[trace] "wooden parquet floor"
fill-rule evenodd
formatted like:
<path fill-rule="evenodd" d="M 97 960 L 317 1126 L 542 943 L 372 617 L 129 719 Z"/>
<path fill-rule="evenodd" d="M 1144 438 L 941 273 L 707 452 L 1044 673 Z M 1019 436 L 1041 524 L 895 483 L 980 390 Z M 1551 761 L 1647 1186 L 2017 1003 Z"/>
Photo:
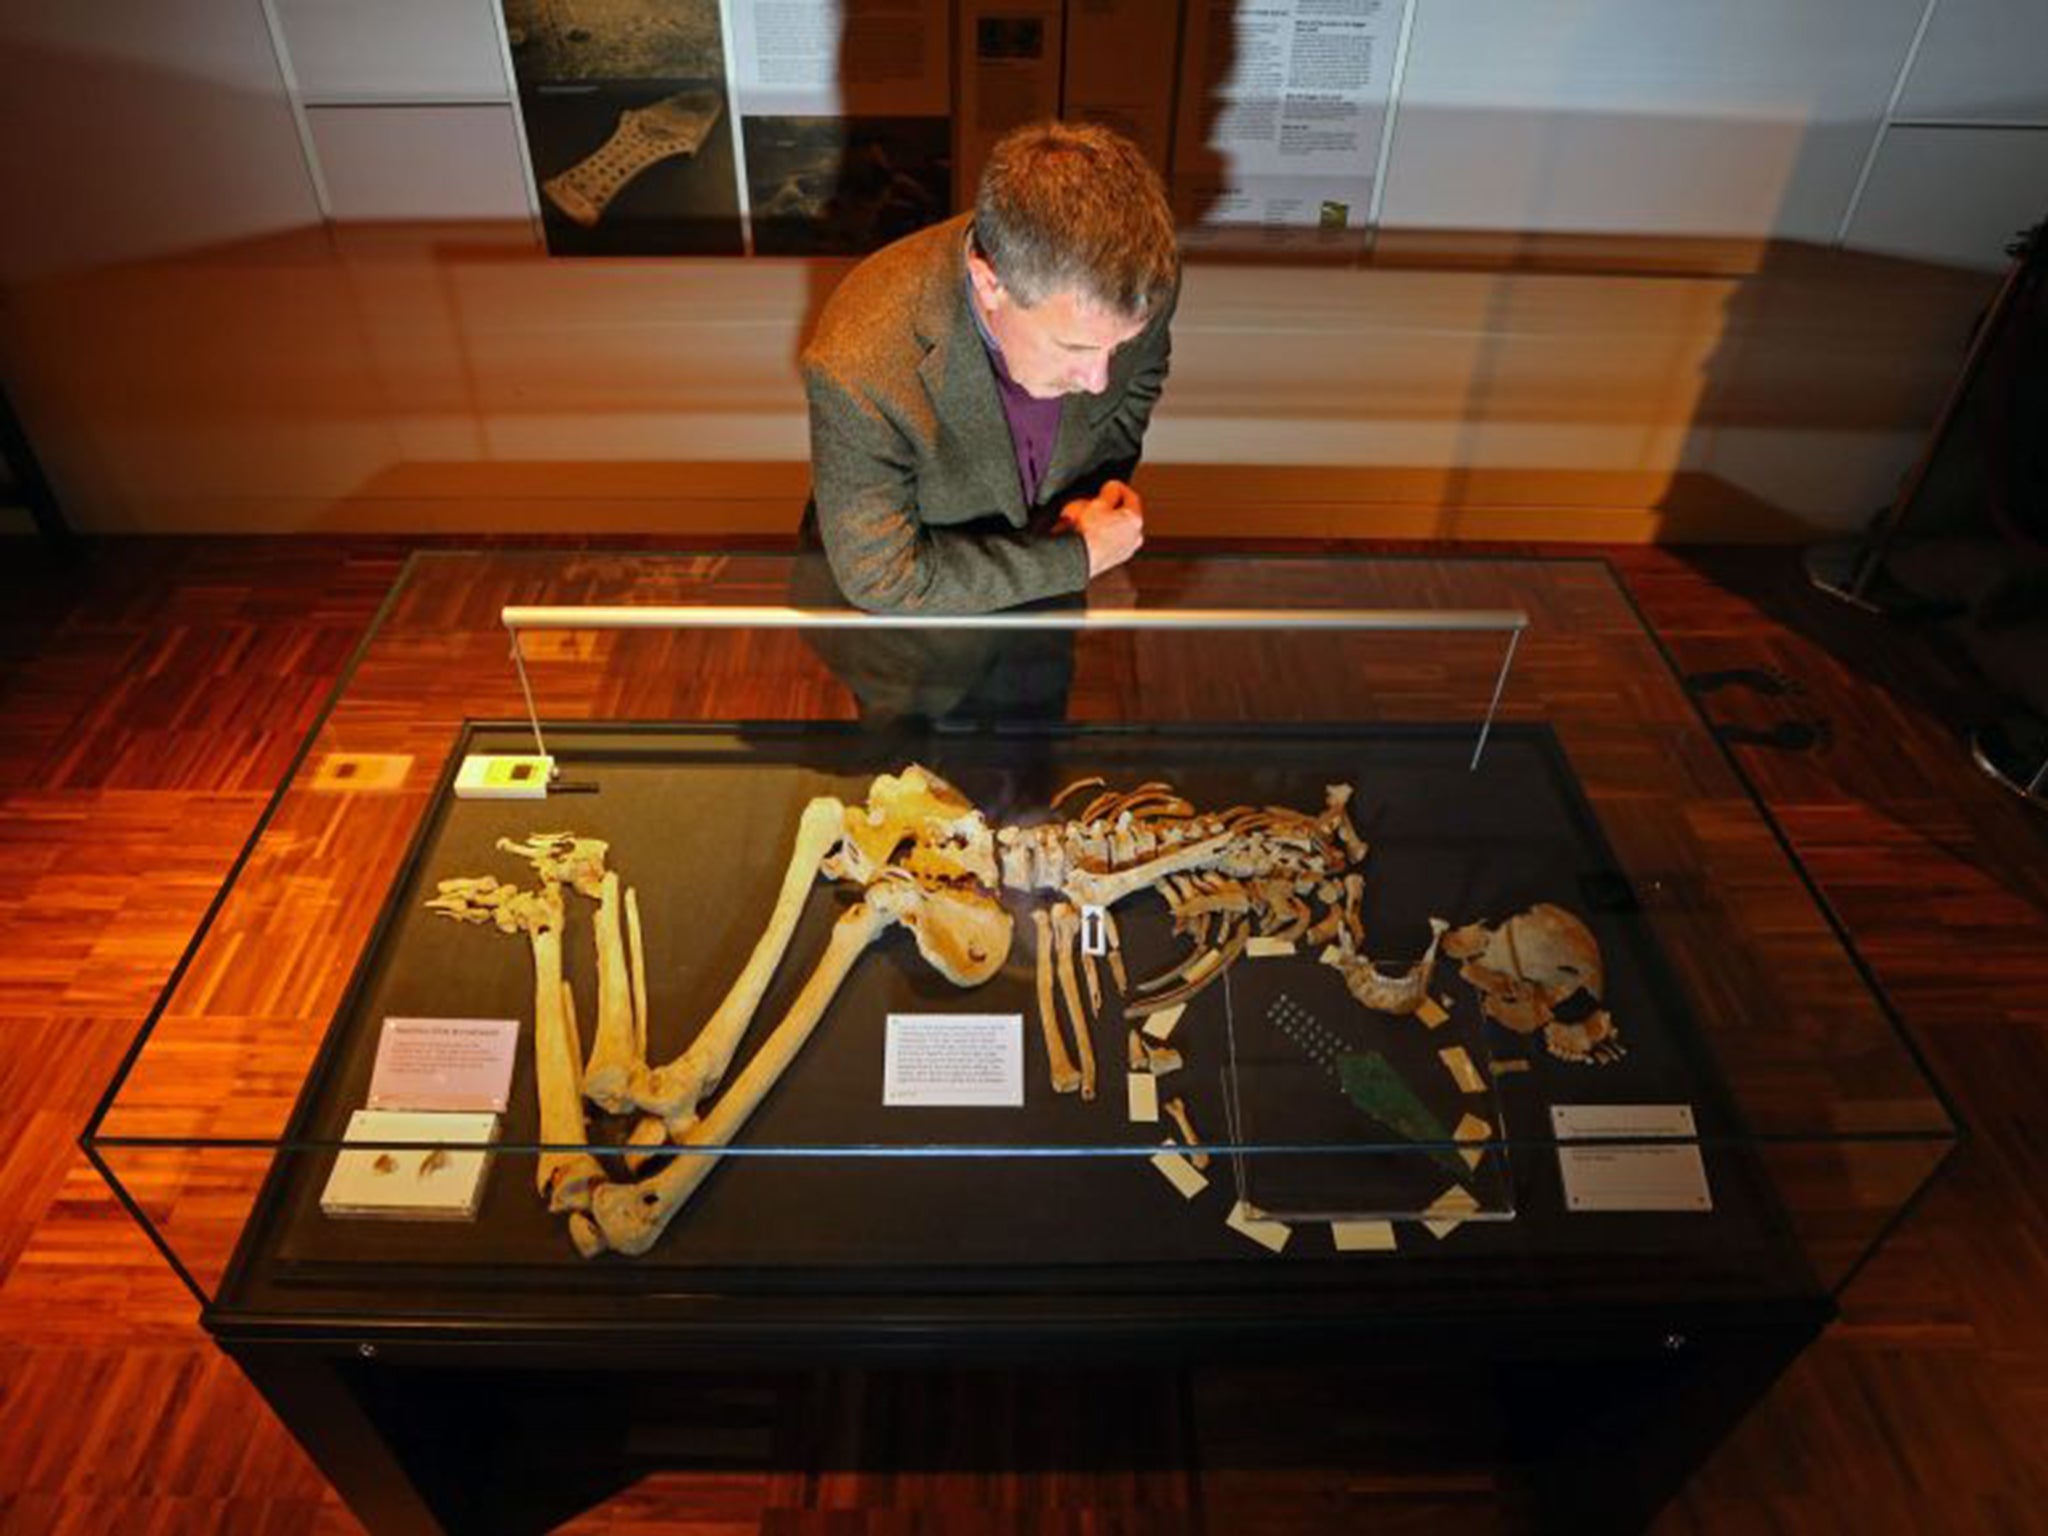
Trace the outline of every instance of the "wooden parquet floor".
<path fill-rule="evenodd" d="M 63 562 L 22 541 L 0 545 L 0 1528 L 10 1532 L 339 1532 L 357 1528 L 318 1473 L 196 1325 L 190 1300 L 75 1150 L 77 1133 L 405 556 L 393 540 L 105 543 Z M 1958 747 L 1959 727 L 1985 703 L 1933 648 L 1809 594 L 1786 551 L 1694 553 L 1628 548 L 1609 553 L 1684 672 L 1771 667 L 1800 685 L 1785 699 L 1720 689 L 1708 698 L 1715 718 L 1761 730 L 1794 713 L 1827 725 L 1812 751 L 1739 746 L 1738 754 L 1974 1131 L 1924 1206 L 1846 1292 L 1843 1318 L 1781 1381 L 1658 1521 L 1658 1532 L 2048 1532 L 2048 822 L 1977 775 Z M 1054 1377 L 913 1384 L 851 1373 L 762 1400 L 758 1452 L 736 1455 L 732 1471 L 656 1475 L 572 1525 L 588 1532 L 1300 1532 L 1509 1529 L 1487 1481 L 1450 1486 L 1343 1432 L 1269 1456 L 1260 1439 L 1295 1434 L 1318 1409 L 1311 1394 L 1268 1416 L 1179 1386 Z"/>

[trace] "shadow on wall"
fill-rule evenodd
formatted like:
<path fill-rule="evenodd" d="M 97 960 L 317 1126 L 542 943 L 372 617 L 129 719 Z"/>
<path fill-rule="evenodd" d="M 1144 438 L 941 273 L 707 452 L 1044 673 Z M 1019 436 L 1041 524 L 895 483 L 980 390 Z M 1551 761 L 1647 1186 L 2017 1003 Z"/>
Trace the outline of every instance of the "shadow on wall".
<path fill-rule="evenodd" d="M 282 91 L 260 80 L 258 51 L 206 78 L 15 45 L 0 80 L 40 139 L 74 144 L 64 157 L 10 153 L 0 169 L 7 206 L 41 210 L 0 234 L 0 363 L 75 521 L 84 529 L 537 528 L 789 532 L 803 498 L 808 433 L 793 358 L 849 259 L 545 259 L 527 222 L 323 226 L 316 221 Z M 1390 227 L 1370 250 L 1206 252 L 1192 259 L 1176 335 L 1175 375 L 1150 437 L 1146 485 L 1160 535 L 1758 538 L 1857 525 L 1884 496 L 1934 411 L 1991 279 L 1984 273 L 1790 242 L 1687 232 L 1684 194 L 1673 193 L 1654 232 Z M 1399 143 L 1501 145 L 1521 190 L 1505 224 L 1572 206 L 1590 171 L 1576 147 L 1614 139 L 1611 119 L 1404 106 Z M 1667 146 L 1740 137 L 1751 168 L 1741 215 L 1759 229 L 1808 221 L 1813 157 L 1840 156 L 1843 124 L 1641 118 L 1634 136 Z M 134 113 L 183 126 L 177 136 L 133 134 Z M 846 145 L 877 176 L 870 145 Z"/>

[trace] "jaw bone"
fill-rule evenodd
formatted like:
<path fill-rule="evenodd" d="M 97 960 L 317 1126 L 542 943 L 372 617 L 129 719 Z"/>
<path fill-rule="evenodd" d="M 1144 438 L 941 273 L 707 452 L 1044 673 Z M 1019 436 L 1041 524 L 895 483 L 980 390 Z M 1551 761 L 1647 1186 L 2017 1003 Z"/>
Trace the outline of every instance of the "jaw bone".
<path fill-rule="evenodd" d="M 1427 998 L 1427 987 L 1436 965 L 1440 946 L 1446 946 L 1447 923 L 1441 918 L 1430 917 L 1431 940 L 1422 956 L 1399 974 L 1389 974 L 1371 959 L 1350 953 L 1341 945 L 1328 961 L 1340 971 L 1352 996 L 1364 1006 L 1387 1014 L 1406 1015 L 1415 1013 Z"/>

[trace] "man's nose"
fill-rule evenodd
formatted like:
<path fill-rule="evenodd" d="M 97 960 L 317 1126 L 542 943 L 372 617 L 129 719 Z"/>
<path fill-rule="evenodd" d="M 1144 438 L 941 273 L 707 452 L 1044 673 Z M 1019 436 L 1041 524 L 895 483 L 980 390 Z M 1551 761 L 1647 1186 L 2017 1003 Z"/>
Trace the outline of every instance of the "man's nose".
<path fill-rule="evenodd" d="M 1081 377 L 1082 386 L 1088 393 L 1099 394 L 1106 390 L 1108 379 L 1108 359 L 1104 357 L 1092 360 L 1085 367 Z"/>

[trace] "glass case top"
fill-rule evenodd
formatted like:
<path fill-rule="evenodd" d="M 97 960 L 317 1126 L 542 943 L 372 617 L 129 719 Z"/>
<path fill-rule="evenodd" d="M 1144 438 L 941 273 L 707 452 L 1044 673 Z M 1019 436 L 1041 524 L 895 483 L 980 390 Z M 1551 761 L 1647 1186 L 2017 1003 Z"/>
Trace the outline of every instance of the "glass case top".
<path fill-rule="evenodd" d="M 1781 1232 L 1826 1285 L 1849 1271 L 1953 1141 L 1949 1112 L 1764 810 L 1710 732 L 1611 570 L 1586 560 L 1148 557 L 1090 600 L 974 619 L 880 620 L 843 609 L 812 556 L 503 551 L 419 556 L 407 569 L 94 1121 L 90 1145 L 206 1291 L 237 1244 L 297 1263 L 421 1262 L 434 1241 L 384 1217 L 437 1213 L 472 1223 L 474 1254 L 514 1260 L 549 1207 L 584 1255 L 681 1245 L 708 1263 L 785 1266 L 792 1256 L 698 1187 L 849 1178 L 848 1166 L 927 1164 L 916 1176 L 1099 1198 L 1088 1167 L 1111 1160 L 1182 1190 L 1228 1176 L 1231 1223 L 1347 1231 L 1530 1222 L 1540 1211 L 1704 1211 Z M 902 1262 L 945 1242 L 999 1263 L 1005 1239 L 905 1220 Z M 858 1187 L 817 1198 L 860 1210 Z"/>

